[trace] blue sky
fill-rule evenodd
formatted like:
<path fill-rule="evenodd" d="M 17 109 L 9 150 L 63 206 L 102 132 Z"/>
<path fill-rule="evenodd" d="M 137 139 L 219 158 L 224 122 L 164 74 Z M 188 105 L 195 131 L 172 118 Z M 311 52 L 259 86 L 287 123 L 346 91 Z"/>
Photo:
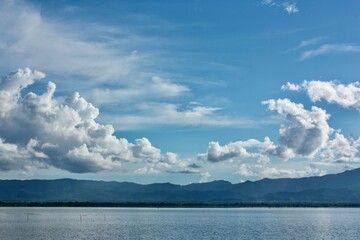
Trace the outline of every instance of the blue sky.
<path fill-rule="evenodd" d="M 53 178 L 64 177 L 126 181 L 143 183 L 168 181 L 181 184 L 222 179 L 237 182 L 268 177 L 301 177 L 336 172 L 359 166 L 360 130 L 358 126 L 360 105 L 359 74 L 360 46 L 358 28 L 360 21 L 358 1 L 286 1 L 282 0 L 215 1 L 8 1 L 0 6 L 0 60 L 2 112 L 0 126 L 0 167 L 2 178 Z"/>

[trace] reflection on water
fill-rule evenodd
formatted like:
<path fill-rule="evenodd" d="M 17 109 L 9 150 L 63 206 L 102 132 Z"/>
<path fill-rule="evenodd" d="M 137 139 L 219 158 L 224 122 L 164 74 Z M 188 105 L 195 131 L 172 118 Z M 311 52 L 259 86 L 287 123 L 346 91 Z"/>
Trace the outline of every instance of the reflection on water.
<path fill-rule="evenodd" d="M 293 209 L 289 208 L 270 208 L 220 209 L 167 209 L 145 208 L 0 208 L 0 240 L 15 239 L 45 239 L 49 240 L 68 239 L 194 239 L 321 239 L 360 239 L 360 209 L 302 208 Z"/>

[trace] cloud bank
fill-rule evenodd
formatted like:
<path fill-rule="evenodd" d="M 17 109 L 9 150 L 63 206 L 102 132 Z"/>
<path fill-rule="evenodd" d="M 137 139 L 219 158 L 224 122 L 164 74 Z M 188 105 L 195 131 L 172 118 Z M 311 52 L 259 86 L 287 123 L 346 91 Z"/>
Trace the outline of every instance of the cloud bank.
<path fill-rule="evenodd" d="M 286 120 L 286 124 L 281 125 L 279 131 L 279 138 L 277 143 L 272 142 L 267 136 L 263 142 L 253 139 L 234 142 L 222 146 L 217 142 L 210 142 L 206 153 L 199 154 L 198 158 L 204 161 L 215 163 L 225 161 L 235 162 L 239 164 L 239 170 L 234 173 L 244 177 L 301 177 L 315 175 L 323 175 L 327 172 L 318 168 L 314 164 L 349 164 L 360 163 L 359 148 L 360 150 L 360 138 L 345 137 L 340 130 L 335 130 L 330 127 L 328 123 L 330 116 L 326 111 L 313 105 L 310 110 L 305 109 L 304 105 L 295 103 L 287 99 L 270 100 L 261 102 L 267 106 L 269 110 L 276 112 Z M 311 101 L 315 102 L 317 101 L 324 100 L 330 103 L 335 103 L 345 108 L 354 108 L 360 111 L 359 106 L 360 92 L 359 83 L 357 82 L 345 85 L 335 81 L 325 82 L 315 80 L 313 81 L 305 81 L 301 84 L 295 84 L 289 82 L 281 87 L 282 90 L 301 91 L 306 91 Z M 308 167 L 296 169 L 289 169 L 273 167 L 269 165 L 273 157 L 285 160 L 297 158 L 304 159 L 308 159 L 311 163 Z"/>
<path fill-rule="evenodd" d="M 287 99 L 280 99 L 276 100 L 272 99 L 262 103 L 268 106 L 268 110 L 275 111 L 286 119 L 289 124 L 280 126 L 279 132 L 280 136 L 277 145 L 272 142 L 267 136 L 263 142 L 253 139 L 231 143 L 221 147 L 218 142 L 210 142 L 208 148 L 207 152 L 203 154 L 199 154 L 199 158 L 211 162 L 216 162 L 234 159 L 246 159 L 248 158 L 263 159 L 273 156 L 286 160 L 296 157 L 313 157 L 319 150 L 325 146 L 333 129 L 328 125 L 327 121 L 330 116 L 323 109 L 313 106 L 310 111 L 305 109 L 303 105 L 294 103 Z"/>
<path fill-rule="evenodd" d="M 114 170 L 120 168 L 123 163 L 134 163 L 141 162 L 148 166 L 151 172 L 156 172 L 155 168 L 166 168 L 181 167 L 180 162 L 173 153 L 161 154 L 160 149 L 154 147 L 147 138 L 136 139 L 134 143 L 129 143 L 126 139 L 114 137 L 114 128 L 110 125 L 99 124 L 96 120 L 100 111 L 76 92 L 71 97 L 67 98 L 62 102 L 54 97 L 56 86 L 53 82 L 48 82 L 47 90 L 39 95 L 32 92 L 21 94 L 26 88 L 45 77 L 44 73 L 37 71 L 32 71 L 28 68 L 18 70 L 1 79 L 0 86 L 0 170 L 28 170 L 34 168 L 45 168 L 50 166 L 76 173 L 95 172 L 106 170 Z"/>

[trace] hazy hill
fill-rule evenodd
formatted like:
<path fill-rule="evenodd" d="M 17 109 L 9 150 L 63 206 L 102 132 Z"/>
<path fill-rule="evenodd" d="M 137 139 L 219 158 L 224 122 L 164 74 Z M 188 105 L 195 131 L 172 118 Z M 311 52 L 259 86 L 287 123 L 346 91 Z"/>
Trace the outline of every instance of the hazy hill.
<path fill-rule="evenodd" d="M 216 181 L 205 183 L 198 183 L 181 186 L 168 183 L 160 183 L 144 185 L 127 182 L 111 182 L 67 179 L 49 180 L 0 180 L 0 201 L 5 202 L 58 202 L 77 201 L 82 202 L 86 201 L 91 202 L 162 202 L 175 203 L 179 202 L 186 203 L 218 203 L 251 202 L 312 202 L 343 203 L 347 202 L 360 203 L 360 169 L 356 169 L 337 174 L 332 174 L 319 177 L 312 177 L 292 179 L 288 178 L 276 179 L 264 179 L 252 182 L 248 181 L 243 183 L 235 184 L 225 181 Z"/>

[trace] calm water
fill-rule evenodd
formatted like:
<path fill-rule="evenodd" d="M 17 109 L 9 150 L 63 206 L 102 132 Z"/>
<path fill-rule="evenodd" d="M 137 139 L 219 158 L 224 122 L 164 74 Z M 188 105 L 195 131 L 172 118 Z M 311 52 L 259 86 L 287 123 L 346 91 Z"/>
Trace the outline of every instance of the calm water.
<path fill-rule="evenodd" d="M 242 209 L 193 209 L 117 208 L 0 208 L 0 240 L 15 239 L 37 240 L 44 239 L 49 240 L 70 239 L 169 239 L 273 239 L 360 239 L 360 209 L 335 209 L 325 208 L 313 209 L 301 208 L 293 209 L 289 208 L 279 209 L 252 208 Z"/>

